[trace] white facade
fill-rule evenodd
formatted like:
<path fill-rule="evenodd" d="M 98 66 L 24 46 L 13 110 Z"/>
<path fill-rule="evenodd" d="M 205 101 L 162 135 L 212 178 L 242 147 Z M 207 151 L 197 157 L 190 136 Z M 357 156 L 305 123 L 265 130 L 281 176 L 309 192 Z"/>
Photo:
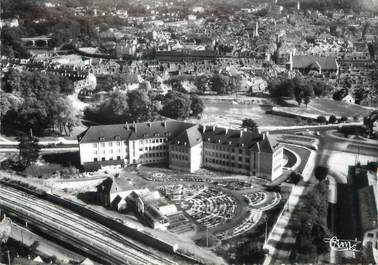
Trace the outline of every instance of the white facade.
<path fill-rule="evenodd" d="M 185 123 L 179 124 L 172 122 L 177 127 L 170 126 L 168 130 L 167 122 L 153 123 L 147 123 L 133 126 L 129 125 L 107 125 L 111 134 L 107 134 L 107 129 L 100 127 L 93 129 L 96 133 L 88 133 L 91 140 L 79 141 L 81 164 L 86 168 L 98 169 L 103 166 L 110 165 L 147 164 L 158 164 L 167 163 L 173 169 L 191 172 L 195 172 L 203 167 L 221 171 L 260 177 L 273 180 L 282 175 L 283 147 L 273 141 L 265 134 L 260 138 L 252 137 L 251 133 L 235 130 L 231 132 L 227 129 L 214 127 L 209 131 L 204 127 L 200 127 Z M 128 137 L 122 134 L 121 129 L 131 133 L 134 137 Z M 217 136 L 226 137 L 222 140 L 213 138 Z M 98 134 L 106 135 L 106 139 L 98 136 Z M 123 135 L 114 137 L 113 134 Z M 115 130 L 114 126 L 119 126 Z M 85 137 L 86 131 L 82 136 Z"/>
<path fill-rule="evenodd" d="M 155 138 L 143 139 L 133 140 L 129 142 L 129 163 L 133 164 L 138 163 L 144 164 L 159 163 L 167 161 L 168 157 L 168 143 L 167 145 L 168 139 L 165 137 L 157 137 Z"/>
<path fill-rule="evenodd" d="M 94 143 L 81 143 L 79 146 L 80 150 L 80 154 L 81 164 L 103 161 L 122 160 L 128 161 L 128 144 L 125 142 L 120 140 L 111 141 Z"/>

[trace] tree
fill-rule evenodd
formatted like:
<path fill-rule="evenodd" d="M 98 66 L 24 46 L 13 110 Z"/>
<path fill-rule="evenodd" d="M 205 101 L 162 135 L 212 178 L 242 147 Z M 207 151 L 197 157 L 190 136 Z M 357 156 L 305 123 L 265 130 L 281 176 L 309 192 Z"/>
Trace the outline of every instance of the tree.
<path fill-rule="evenodd" d="M 296 184 L 301 180 L 303 179 L 302 175 L 294 171 L 293 170 L 290 174 L 289 178 L 290 182 Z"/>
<path fill-rule="evenodd" d="M 207 77 L 203 76 L 197 76 L 194 81 L 194 85 L 196 86 L 198 91 L 203 94 L 207 89 L 208 81 Z"/>
<path fill-rule="evenodd" d="M 164 116 L 174 119 L 185 119 L 189 117 L 190 116 L 191 106 L 191 101 L 188 95 L 174 91 L 169 91 L 171 92 L 167 93 L 163 101 L 163 108 L 161 112 Z"/>
<path fill-rule="evenodd" d="M 343 99 L 344 97 L 348 95 L 348 89 L 341 89 L 339 90 L 335 92 L 334 91 L 333 98 L 333 99 L 339 101 Z"/>
<path fill-rule="evenodd" d="M 369 91 L 364 89 L 364 88 L 361 87 L 357 89 L 354 92 L 355 102 L 356 104 L 360 104 L 361 102 L 362 101 L 368 97 L 369 93 Z"/>
<path fill-rule="evenodd" d="M 315 79 L 311 79 L 307 81 L 310 82 L 313 84 L 313 89 L 314 95 L 318 97 L 323 96 L 328 94 L 328 92 L 333 90 L 334 88 L 323 81 L 322 81 Z"/>
<path fill-rule="evenodd" d="M 319 182 L 323 181 L 327 176 L 329 172 L 329 168 L 327 167 L 321 166 L 317 166 L 314 171 L 314 174 L 316 178 Z"/>
<path fill-rule="evenodd" d="M 55 128 L 55 125 L 63 125 L 61 132 L 65 131 L 68 135 L 70 130 L 76 122 L 74 110 L 71 103 L 67 99 L 66 93 L 71 93 L 73 90 L 72 82 L 66 78 L 38 72 L 32 72 L 26 71 L 20 72 L 15 70 L 6 74 L 6 89 L 12 94 L 14 99 L 19 99 L 13 108 L 6 113 L 3 120 L 5 124 L 11 124 L 27 132 L 32 128 L 34 133 L 40 134 L 46 129 L 51 128 Z"/>
<path fill-rule="evenodd" d="M 332 124 L 336 123 L 337 119 L 335 115 L 331 115 L 329 118 L 329 123 Z"/>
<path fill-rule="evenodd" d="M 293 80 L 294 84 L 294 96 L 299 106 L 303 100 L 307 108 L 307 105 L 310 101 L 314 93 L 313 91 L 314 91 L 311 83 L 301 78 L 297 77 L 296 76 Z"/>
<path fill-rule="evenodd" d="M 152 103 L 146 91 L 137 90 L 133 90 L 127 93 L 128 100 L 127 100 L 129 107 L 129 120 L 132 121 L 140 122 L 147 121 L 151 119 L 151 113 Z"/>
<path fill-rule="evenodd" d="M 318 116 L 317 118 L 317 122 L 322 124 L 327 122 L 327 119 L 323 116 Z"/>
<path fill-rule="evenodd" d="M 190 107 L 192 115 L 193 116 L 197 116 L 201 114 L 204 110 L 205 107 L 202 99 L 196 95 L 194 94 L 190 96 L 191 103 Z"/>
<path fill-rule="evenodd" d="M 79 119 L 72 105 L 71 101 L 70 101 L 65 97 L 60 97 L 59 99 L 58 97 L 56 104 L 54 104 L 54 108 L 51 110 L 54 112 L 50 113 L 52 115 L 53 127 L 54 129 L 55 127 L 55 123 L 58 127 L 61 135 L 62 134 L 64 130 L 65 135 L 70 136 L 71 132 L 72 132 L 73 128 L 79 124 Z"/>
<path fill-rule="evenodd" d="M 38 138 L 31 136 L 22 136 L 18 139 L 19 141 L 19 160 L 20 164 L 24 167 L 29 167 L 32 163 L 36 162 L 39 156 L 40 148 L 38 142 L 39 144 L 39 142 Z"/>
<path fill-rule="evenodd" d="M 211 90 L 216 92 L 219 94 L 225 94 L 228 92 L 227 89 L 227 82 L 224 76 L 223 76 L 219 74 L 214 74 L 210 80 L 210 84 Z"/>
<path fill-rule="evenodd" d="M 242 123 L 241 127 L 243 128 L 245 128 L 249 131 L 256 131 L 258 130 L 258 126 L 256 122 L 254 120 L 247 118 L 248 119 L 244 119 L 243 118 Z"/>
<path fill-rule="evenodd" d="M 276 79 L 271 80 L 268 82 L 268 86 L 267 88 L 269 92 L 272 97 L 292 97 L 294 94 L 294 84 L 292 80 L 290 79 L 284 79 L 278 78 Z"/>

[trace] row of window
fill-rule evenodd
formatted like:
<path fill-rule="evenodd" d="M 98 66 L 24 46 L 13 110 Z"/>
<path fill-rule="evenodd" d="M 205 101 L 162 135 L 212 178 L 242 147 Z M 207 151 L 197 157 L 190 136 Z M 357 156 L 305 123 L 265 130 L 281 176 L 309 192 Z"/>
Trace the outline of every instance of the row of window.
<path fill-rule="evenodd" d="M 114 149 L 109 149 L 108 152 L 110 154 L 117 153 L 121 153 L 121 149 L 113 150 Z M 96 150 L 94 150 L 93 154 L 96 155 L 98 154 L 98 151 Z M 101 154 L 105 154 L 106 153 L 105 150 L 101 150 Z"/>
<path fill-rule="evenodd" d="M 100 143 L 100 147 L 105 147 L 106 145 L 110 147 L 113 147 L 113 142 L 109 142 L 106 144 L 105 142 L 101 142 L 103 143 Z M 121 146 L 121 142 L 119 141 L 118 141 L 114 143 L 114 146 Z M 96 143 L 94 143 L 93 146 L 94 148 L 98 148 L 98 144 Z"/>
<path fill-rule="evenodd" d="M 179 160 L 189 160 L 189 156 L 185 155 L 174 154 L 174 152 L 171 156 L 172 159 Z"/>
<path fill-rule="evenodd" d="M 150 139 L 140 140 L 140 143 L 143 144 L 159 143 L 167 142 L 167 138 L 153 138 L 155 139 Z"/>
<path fill-rule="evenodd" d="M 183 153 L 188 153 L 191 151 L 187 149 L 188 148 L 177 146 L 171 145 L 171 151 L 175 151 Z"/>
<path fill-rule="evenodd" d="M 250 166 L 247 164 L 245 164 L 231 163 L 227 161 L 220 160 L 214 159 L 205 158 L 205 162 L 208 163 L 216 164 L 217 165 L 230 167 L 237 168 L 241 169 L 250 170 Z"/>
<path fill-rule="evenodd" d="M 157 146 L 153 146 L 145 147 L 144 150 L 147 151 L 160 150 L 164 150 L 168 149 L 168 146 L 166 145 L 161 145 Z M 139 147 L 139 151 L 143 151 L 143 147 L 141 147 L 140 149 Z"/>
<path fill-rule="evenodd" d="M 243 161 L 243 157 L 241 156 L 237 157 L 237 158 L 233 155 L 224 154 L 215 152 L 206 151 L 204 155 L 216 157 L 217 158 L 230 159 L 231 156 L 231 160 L 239 160 L 237 161 L 241 162 Z M 244 160 L 247 163 L 249 163 L 249 157 L 244 157 Z"/>
<path fill-rule="evenodd" d="M 212 149 L 222 151 L 235 153 L 235 151 L 239 153 L 240 154 L 244 154 L 246 153 L 246 149 L 240 149 L 230 148 L 227 146 L 219 145 L 215 144 L 211 145 L 213 144 L 207 144 L 206 147 L 206 149 Z"/>
<path fill-rule="evenodd" d="M 155 157 L 163 157 L 167 156 L 167 153 L 165 152 L 158 152 L 156 153 L 148 153 L 140 155 L 140 158 Z"/>
<path fill-rule="evenodd" d="M 121 160 L 121 156 L 117 156 L 114 158 L 115 157 L 111 157 L 107 160 L 111 161 L 115 159 L 117 160 Z M 107 158 L 103 157 L 102 156 L 101 161 L 106 161 L 106 159 Z M 98 162 L 98 158 L 94 158 L 94 162 Z"/>

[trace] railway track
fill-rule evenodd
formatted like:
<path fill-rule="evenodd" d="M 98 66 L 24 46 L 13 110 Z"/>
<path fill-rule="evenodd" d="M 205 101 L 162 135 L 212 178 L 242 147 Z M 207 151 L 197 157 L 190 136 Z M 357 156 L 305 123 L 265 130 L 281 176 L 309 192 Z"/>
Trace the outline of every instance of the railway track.
<path fill-rule="evenodd" d="M 71 239 L 76 232 L 76 240 L 93 250 L 98 251 L 104 255 L 111 264 L 176 264 L 174 262 L 138 245 L 135 243 L 104 226 L 81 216 L 47 201 L 42 200 L 32 195 L 10 188 L 5 188 L 0 185 L 0 205 L 10 211 L 22 214 L 26 218 L 35 221 L 51 230 L 57 231 Z M 106 252 L 103 246 L 109 250 Z"/>

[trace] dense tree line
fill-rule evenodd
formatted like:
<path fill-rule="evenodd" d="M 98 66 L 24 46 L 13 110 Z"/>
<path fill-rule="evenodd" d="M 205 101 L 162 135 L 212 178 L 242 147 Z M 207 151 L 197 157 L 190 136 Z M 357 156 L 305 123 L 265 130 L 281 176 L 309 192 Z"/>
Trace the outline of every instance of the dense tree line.
<path fill-rule="evenodd" d="M 126 93 L 118 90 L 116 90 L 103 102 L 96 106 L 85 109 L 84 114 L 85 119 L 102 124 L 110 124 L 128 122 L 140 122 L 151 121 L 159 119 L 163 116 L 175 119 L 185 119 L 191 116 L 198 116 L 204 111 L 204 105 L 201 99 L 195 95 L 189 95 L 175 91 L 171 91 L 165 95 L 160 95 L 148 92 L 144 90 L 133 90 Z"/>
<path fill-rule="evenodd" d="M 193 84 L 196 86 L 199 93 L 204 93 L 207 91 L 211 91 L 215 92 L 220 95 L 230 94 L 236 92 L 240 89 L 241 85 L 241 77 L 239 76 L 229 76 L 222 74 L 216 73 L 209 77 L 207 76 L 198 76 L 194 79 Z"/>
<path fill-rule="evenodd" d="M 58 129 L 60 133 L 70 134 L 73 128 L 77 124 L 78 119 L 71 102 L 67 99 L 67 95 L 73 91 L 73 86 L 71 81 L 63 77 L 37 72 L 32 72 L 26 71 L 20 72 L 16 70 L 11 70 L 6 76 L 0 99 L 2 121 L 3 125 L 12 125 L 27 132 L 31 129 L 36 134 L 40 135 L 47 129 Z"/>
<path fill-rule="evenodd" d="M 319 97 L 328 94 L 334 88 L 322 81 L 310 78 L 308 79 L 304 79 L 300 77 L 296 77 L 292 79 L 284 78 L 278 78 L 268 81 L 268 90 L 271 96 L 277 98 L 295 98 L 298 104 L 304 103 L 306 106 L 310 102 L 311 98 L 315 96 Z"/>

